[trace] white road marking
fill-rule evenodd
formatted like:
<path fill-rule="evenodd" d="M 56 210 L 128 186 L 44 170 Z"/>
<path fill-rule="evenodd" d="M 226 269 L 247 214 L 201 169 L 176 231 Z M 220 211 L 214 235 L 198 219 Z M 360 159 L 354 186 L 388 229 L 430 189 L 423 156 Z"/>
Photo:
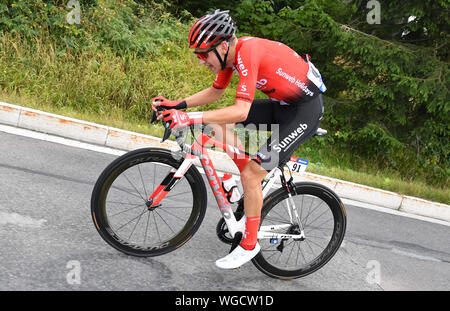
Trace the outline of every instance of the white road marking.
<path fill-rule="evenodd" d="M 426 256 L 404 251 L 394 248 L 391 251 L 394 253 L 404 256 L 405 256 L 421 260 L 436 262 L 442 262 L 442 260 L 434 258 L 435 257 Z"/>
<path fill-rule="evenodd" d="M 446 226 L 450 226 L 450 222 L 423 216 L 407 213 L 400 211 L 374 205 L 367 203 L 360 202 L 348 199 L 342 199 L 343 205 L 347 204 L 364 208 L 376 211 L 394 215 L 399 216 L 415 219 L 429 222 Z"/>
<path fill-rule="evenodd" d="M 120 156 L 126 153 L 126 151 L 111 148 L 102 146 L 95 145 L 74 140 L 52 135 L 47 134 L 10 126 L 0 124 L 0 131 L 2 131 L 11 134 L 23 136 L 45 141 L 56 143 L 64 145 L 98 152 L 103 153 Z"/>

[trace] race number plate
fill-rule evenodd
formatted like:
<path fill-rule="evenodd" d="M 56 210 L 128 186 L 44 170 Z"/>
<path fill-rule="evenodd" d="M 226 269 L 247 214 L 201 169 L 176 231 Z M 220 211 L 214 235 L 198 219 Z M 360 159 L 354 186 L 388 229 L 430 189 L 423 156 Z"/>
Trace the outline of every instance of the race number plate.
<path fill-rule="evenodd" d="M 288 161 L 287 165 L 291 171 L 299 173 L 303 173 L 306 169 L 307 166 L 309 162 L 308 160 L 303 159 L 295 157 L 290 157 L 290 161 Z"/>

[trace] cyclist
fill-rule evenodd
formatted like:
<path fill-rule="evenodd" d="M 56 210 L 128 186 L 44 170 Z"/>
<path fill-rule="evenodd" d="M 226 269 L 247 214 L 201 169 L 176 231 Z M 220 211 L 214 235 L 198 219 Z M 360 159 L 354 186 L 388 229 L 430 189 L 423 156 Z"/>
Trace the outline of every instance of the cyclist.
<path fill-rule="evenodd" d="M 283 43 L 255 37 L 243 37 L 239 38 L 235 37 L 236 26 L 227 11 L 217 10 L 204 16 L 194 23 L 189 34 L 189 46 L 199 59 L 199 64 L 206 66 L 217 75 L 212 86 L 184 99 L 174 101 L 159 97 L 153 98 L 153 110 L 158 106 L 168 109 L 157 117 L 171 123 L 171 127 L 184 127 L 198 122 L 213 125 L 216 138 L 243 149 L 242 145 L 233 130 L 235 124 L 265 126 L 267 131 L 272 131 L 271 136 L 259 150 L 254 161 L 244 160 L 237 157 L 233 158 L 240 171 L 242 184 L 244 191 L 244 209 L 246 220 L 246 227 L 244 235 L 238 247 L 225 257 L 216 261 L 216 267 L 227 269 L 237 268 L 257 255 L 260 249 L 257 237 L 263 200 L 261 183 L 268 171 L 287 162 L 297 147 L 316 132 L 323 115 L 323 106 L 321 94 L 326 90 L 319 73 L 310 61 L 309 56 L 302 57 Z M 189 108 L 214 102 L 222 96 L 231 79 L 233 71 L 240 75 L 234 104 L 224 108 L 201 112 L 183 112 L 179 109 Z M 270 98 L 253 100 L 256 88 L 265 93 Z"/>

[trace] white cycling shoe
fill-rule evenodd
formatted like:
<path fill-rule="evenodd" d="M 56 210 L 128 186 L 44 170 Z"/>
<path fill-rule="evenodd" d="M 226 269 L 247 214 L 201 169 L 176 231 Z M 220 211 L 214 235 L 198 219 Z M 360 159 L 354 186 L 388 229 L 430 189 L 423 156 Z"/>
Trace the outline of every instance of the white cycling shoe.
<path fill-rule="evenodd" d="M 230 253 L 226 256 L 222 258 L 217 260 L 215 263 L 218 268 L 225 269 L 234 269 L 239 267 L 249 261 L 256 256 L 259 252 L 261 248 L 258 242 L 253 250 L 247 250 L 239 245 Z"/>

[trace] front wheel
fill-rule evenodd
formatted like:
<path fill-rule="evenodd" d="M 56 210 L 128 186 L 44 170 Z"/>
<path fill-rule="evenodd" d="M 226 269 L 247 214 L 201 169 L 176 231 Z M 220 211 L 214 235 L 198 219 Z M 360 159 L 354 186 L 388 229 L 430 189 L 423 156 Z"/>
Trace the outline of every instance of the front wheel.
<path fill-rule="evenodd" d="M 346 224 L 346 215 L 344 207 L 340 199 L 333 191 L 322 185 L 314 183 L 299 182 L 294 184 L 295 188 L 291 198 L 284 187 L 273 192 L 264 202 L 261 214 L 261 228 L 267 228 L 274 237 L 260 238 L 261 251 L 252 261 L 260 271 L 274 278 L 289 279 L 302 277 L 314 272 L 324 266 L 334 255 L 340 246 L 345 234 Z M 295 205 L 296 212 L 292 209 Z"/>
<path fill-rule="evenodd" d="M 130 152 L 116 159 L 105 169 L 97 181 L 93 190 L 91 201 L 91 210 L 94 223 L 101 237 L 110 245 L 120 251 L 130 255 L 143 257 L 160 255 L 174 250 L 187 242 L 198 229 L 205 215 L 207 200 L 206 188 L 202 177 L 194 166 L 190 167 L 181 179 L 175 182 L 174 173 L 182 163 L 182 159 L 175 159 L 170 151 L 157 148 L 146 148 Z M 170 191 L 158 205 L 150 208 L 149 197 L 157 189 L 163 187 L 169 183 L 175 186 L 163 188 Z"/>

